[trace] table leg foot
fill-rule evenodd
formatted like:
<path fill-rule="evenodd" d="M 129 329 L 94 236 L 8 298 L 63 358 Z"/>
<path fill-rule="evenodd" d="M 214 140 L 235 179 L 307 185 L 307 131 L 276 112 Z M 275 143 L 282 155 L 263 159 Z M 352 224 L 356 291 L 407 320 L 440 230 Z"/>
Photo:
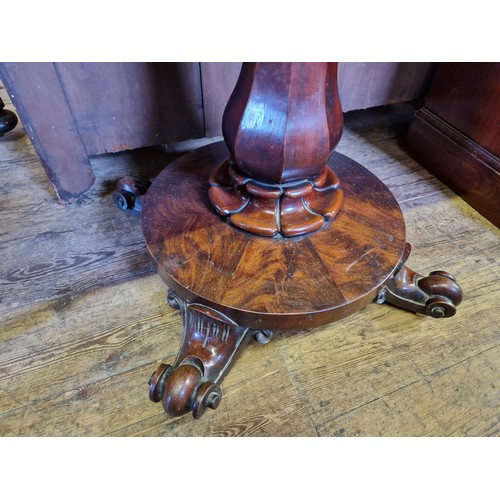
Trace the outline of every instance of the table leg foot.
<path fill-rule="evenodd" d="M 222 391 L 219 385 L 242 350 L 253 337 L 260 343 L 266 343 L 270 340 L 271 332 L 264 330 L 255 330 L 238 325 L 228 317 L 212 308 L 200 304 L 186 302 L 169 290 L 168 301 L 171 306 L 181 311 L 184 323 L 184 330 L 182 346 L 174 365 L 161 364 L 149 381 L 150 389 L 149 394 L 152 401 L 157 402 L 162 401 L 165 412 L 170 416 L 180 416 L 191 412 L 194 418 L 199 419 L 207 408 L 217 409 L 222 397 Z"/>
<path fill-rule="evenodd" d="M 422 276 L 408 267 L 404 263 L 411 252 L 411 245 L 407 243 L 402 262 L 394 274 L 385 284 L 379 293 L 377 299 L 378 304 L 386 302 L 407 310 L 437 318 L 446 318 L 455 315 L 457 306 L 461 303 L 463 296 L 461 288 L 457 283 L 455 277 L 444 271 L 433 271 L 427 276 Z"/>

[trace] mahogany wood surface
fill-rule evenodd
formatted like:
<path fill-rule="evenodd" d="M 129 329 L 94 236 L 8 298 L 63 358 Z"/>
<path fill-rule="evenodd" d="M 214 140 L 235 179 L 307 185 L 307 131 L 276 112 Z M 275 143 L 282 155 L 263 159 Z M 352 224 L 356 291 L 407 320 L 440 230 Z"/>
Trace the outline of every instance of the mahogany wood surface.
<path fill-rule="evenodd" d="M 499 138 L 500 122 L 500 63 L 490 62 L 483 63 L 440 63 L 436 75 L 428 94 L 425 99 L 425 108 L 429 110 L 454 127 L 497 157 L 500 157 L 500 142 Z"/>
<path fill-rule="evenodd" d="M 327 226 L 316 232 L 290 239 L 278 237 L 272 238 L 259 237 L 240 230 L 229 224 L 215 212 L 208 198 L 208 180 L 212 170 L 228 159 L 229 153 L 224 143 L 220 141 L 177 159 L 156 178 L 143 200 L 142 225 L 147 246 L 165 282 L 184 300 L 198 302 L 221 311 L 239 324 L 249 327 L 282 330 L 316 326 L 342 318 L 358 310 L 373 300 L 379 289 L 393 273 L 405 250 L 405 224 L 398 204 L 389 190 L 380 180 L 356 162 L 338 153 L 333 154 L 328 164 L 337 174 L 344 189 L 344 203 L 338 216 Z"/>
<path fill-rule="evenodd" d="M 238 228 L 262 236 L 274 236 L 278 234 L 287 237 L 299 236 L 320 229 L 337 215 L 342 205 L 343 195 L 338 177 L 330 168 L 324 167 L 318 175 L 293 183 L 280 185 L 276 184 L 264 184 L 241 174 L 231 159 L 216 168 L 210 177 L 209 197 L 212 204 L 221 216 L 229 216 L 228 220 Z"/>
<path fill-rule="evenodd" d="M 405 214 L 408 240 L 414 245 L 407 265 L 426 274 L 439 266 L 455 274 L 466 292 L 464 300 L 453 318 L 439 320 L 372 303 L 358 313 L 319 328 L 277 333 L 266 346 L 250 341 L 221 385 L 224 395 L 217 411 L 207 410 L 199 421 L 189 417 L 166 418 L 162 405 L 148 402 L 147 380 L 162 360 L 172 364 L 182 343 L 183 321 L 181 314 L 167 305 L 165 283 L 161 280 L 145 246 L 139 219 L 117 211 L 111 192 L 124 173 L 154 176 L 174 159 L 161 149 L 138 150 L 90 158 L 97 179 L 85 203 L 64 207 L 54 202 L 49 183 L 21 122 L 0 140 L 0 169 L 6 182 L 2 186 L 2 209 L 0 298 L 0 436 L 208 436 L 212 437 L 333 436 L 500 436 L 498 376 L 500 368 L 500 267 L 498 263 L 500 231 L 406 154 L 398 139 L 406 131 L 414 108 L 399 105 L 349 113 L 338 151 L 363 164 L 390 188 Z M 9 109 L 13 109 L 5 92 L 0 94 Z"/>
<path fill-rule="evenodd" d="M 312 177 L 321 173 L 332 151 L 338 143 L 342 134 L 343 120 L 337 85 L 337 63 L 244 63 L 238 81 L 225 110 L 222 123 L 224 139 L 234 161 L 239 169 L 249 176 L 271 183 L 283 183 Z"/>
<path fill-rule="evenodd" d="M 419 100 L 425 95 L 437 69 L 437 63 L 421 62 L 340 62 L 338 76 L 339 92 L 344 112 L 401 102 Z M 206 133 L 207 137 L 220 136 L 223 112 L 240 74 L 241 62 L 206 62 L 201 64 L 201 72 Z"/>
<path fill-rule="evenodd" d="M 248 328 L 240 327 L 229 318 L 215 310 L 202 305 L 184 302 L 170 290 L 168 296 L 168 302 L 175 309 L 180 309 L 183 317 L 184 327 L 182 347 L 173 366 L 162 363 L 150 378 L 150 399 L 154 402 L 162 401 L 166 413 L 172 416 L 179 416 L 192 412 L 194 418 L 199 419 L 207 408 L 216 409 L 220 402 L 222 395 L 220 383 L 243 349 L 252 338 L 261 339 L 266 343 L 270 340 L 272 332 L 256 332 Z"/>
<path fill-rule="evenodd" d="M 230 161 L 216 168 L 211 176 L 209 196 L 214 207 L 221 216 L 229 216 L 229 221 L 239 228 L 263 236 L 274 236 L 279 233 L 287 237 L 299 236 L 319 229 L 337 214 L 341 206 L 343 193 L 339 187 L 339 179 L 325 165 L 342 134 L 343 118 L 337 87 L 337 63 L 244 63 L 237 83 L 226 108 L 222 123 L 225 142 L 231 154 Z"/>
<path fill-rule="evenodd" d="M 96 63 L 89 62 L 41 63 L 9 62 L 0 64 L 0 77 L 11 95 L 18 114 L 26 129 L 60 201 L 70 204 L 80 199 L 93 183 L 94 175 L 90 168 L 88 156 L 148 146 L 221 135 L 222 114 L 238 76 L 241 63 L 193 62 L 118 62 Z M 345 111 L 413 99 L 421 95 L 424 84 L 433 68 L 433 63 L 342 63 L 340 75 L 340 89 Z"/>
<path fill-rule="evenodd" d="M 455 128 L 445 122 L 425 108 L 416 113 L 404 142 L 405 148 L 412 157 L 453 190 L 481 214 L 498 227 L 500 227 L 500 160 Z"/>
<path fill-rule="evenodd" d="M 408 132 L 405 142 L 405 147 L 412 156 L 433 174 L 450 187 L 479 212 L 500 228 L 500 63 L 441 63 L 425 101 L 424 107 L 418 110 Z"/>

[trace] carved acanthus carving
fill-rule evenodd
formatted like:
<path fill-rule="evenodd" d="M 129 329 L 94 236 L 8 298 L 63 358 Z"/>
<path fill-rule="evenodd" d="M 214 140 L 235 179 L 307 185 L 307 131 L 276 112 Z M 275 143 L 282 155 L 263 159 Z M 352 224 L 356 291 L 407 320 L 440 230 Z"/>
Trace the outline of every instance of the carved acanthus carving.
<path fill-rule="evenodd" d="M 222 395 L 220 383 L 242 349 L 254 336 L 259 343 L 266 343 L 270 338 L 270 332 L 249 329 L 238 325 L 228 317 L 209 307 L 200 304 L 184 302 L 170 290 L 168 300 L 171 306 L 182 311 L 184 323 L 184 332 L 182 346 L 174 365 L 161 364 L 150 379 L 150 399 L 155 402 L 162 401 L 165 412 L 171 416 L 180 416 L 191 412 L 196 419 L 200 418 L 207 408 L 216 409 L 220 402 Z"/>
<path fill-rule="evenodd" d="M 321 173 L 309 179 L 281 184 L 268 183 L 251 178 L 242 173 L 233 162 L 227 160 L 211 174 L 209 196 L 212 203 L 220 215 L 229 217 L 230 222 L 241 229 L 263 236 L 274 236 L 279 233 L 287 238 L 311 232 L 320 228 L 337 214 L 342 204 L 343 195 L 338 178 L 332 170 L 325 166 Z"/>
<path fill-rule="evenodd" d="M 291 237 L 310 233 L 321 228 L 340 211 L 343 198 L 337 177 L 326 164 L 341 137 L 343 120 L 337 85 L 337 63 L 244 63 L 238 82 L 224 112 L 223 125 L 224 138 L 232 159 L 220 165 L 212 174 L 209 194 L 212 204 L 218 213 L 240 229 L 263 236 L 281 235 Z"/>

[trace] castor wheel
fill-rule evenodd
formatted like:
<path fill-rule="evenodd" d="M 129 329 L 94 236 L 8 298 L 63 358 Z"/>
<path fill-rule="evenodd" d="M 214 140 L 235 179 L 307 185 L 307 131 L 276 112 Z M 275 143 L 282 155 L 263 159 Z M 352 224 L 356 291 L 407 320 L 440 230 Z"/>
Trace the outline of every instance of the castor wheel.
<path fill-rule="evenodd" d="M 5 105 L 2 99 L 0 97 L 0 137 L 14 129 L 18 123 L 18 119 L 15 113 L 9 110 L 5 109 Z"/>
<path fill-rule="evenodd" d="M 455 315 L 457 306 L 463 301 L 463 293 L 454 276 L 448 272 L 439 270 L 431 272 L 428 276 L 422 276 L 406 266 L 402 265 L 380 291 L 377 299 L 378 303 L 387 302 L 404 309 L 435 318 L 448 318 Z M 411 245 L 407 242 L 403 261 L 407 259 L 411 250 Z"/>
<path fill-rule="evenodd" d="M 119 180 L 117 184 L 117 188 L 113 194 L 113 199 L 117 207 L 122 211 L 138 216 L 140 215 L 142 208 L 141 196 L 146 193 L 151 184 L 150 180 L 142 176 L 135 175 L 125 177 Z"/>
<path fill-rule="evenodd" d="M 158 402 L 162 400 L 166 380 L 172 372 L 173 370 L 172 366 L 167 364 L 162 363 L 152 375 L 148 382 L 150 388 L 149 392 L 149 396 L 150 400 L 154 402 Z"/>

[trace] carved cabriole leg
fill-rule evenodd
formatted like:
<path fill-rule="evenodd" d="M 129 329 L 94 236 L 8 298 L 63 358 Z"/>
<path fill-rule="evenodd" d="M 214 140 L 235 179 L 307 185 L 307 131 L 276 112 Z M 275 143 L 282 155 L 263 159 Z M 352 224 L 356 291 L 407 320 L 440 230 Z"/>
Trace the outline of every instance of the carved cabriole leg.
<path fill-rule="evenodd" d="M 434 271 L 425 277 L 408 268 L 404 263 L 410 254 L 411 246 L 407 243 L 404 255 L 401 264 L 396 270 L 392 278 L 388 280 L 379 293 L 377 299 L 378 304 L 387 302 L 403 309 L 437 318 L 446 318 L 455 315 L 457 306 L 461 303 L 463 296 L 461 289 L 452 275 L 443 271 Z"/>
<path fill-rule="evenodd" d="M 271 332 L 255 330 L 237 325 L 234 321 L 216 310 L 200 304 L 186 302 L 182 300 L 173 292 L 169 291 L 168 301 L 171 306 L 181 311 L 184 323 L 184 332 L 181 350 L 173 366 L 161 364 L 149 381 L 150 389 L 150 399 L 155 402 L 162 401 L 165 412 L 171 416 L 179 416 L 192 412 L 194 418 L 199 419 L 207 408 L 216 409 L 220 403 L 222 392 L 219 384 L 227 373 L 241 351 L 253 337 L 260 343 L 267 343 L 271 337 Z"/>

